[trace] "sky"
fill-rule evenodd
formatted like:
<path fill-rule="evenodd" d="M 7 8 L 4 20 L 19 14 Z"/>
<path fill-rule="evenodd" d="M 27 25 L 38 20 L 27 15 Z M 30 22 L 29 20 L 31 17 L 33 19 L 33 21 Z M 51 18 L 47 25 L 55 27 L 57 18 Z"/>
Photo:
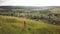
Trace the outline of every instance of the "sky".
<path fill-rule="evenodd" d="M 60 0 L 0 0 L 0 6 L 60 6 Z"/>

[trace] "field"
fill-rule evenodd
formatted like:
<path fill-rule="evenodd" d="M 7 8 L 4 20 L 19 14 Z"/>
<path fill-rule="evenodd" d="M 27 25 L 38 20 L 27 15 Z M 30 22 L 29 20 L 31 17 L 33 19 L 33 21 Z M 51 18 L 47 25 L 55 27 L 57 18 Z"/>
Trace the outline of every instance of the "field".
<path fill-rule="evenodd" d="M 58 25 L 48 24 L 44 22 L 41 20 L 37 21 L 26 18 L 19 17 L 15 17 L 11 16 L 13 17 L 9 16 L 0 16 L 0 34 L 60 34 L 60 26 Z M 23 22 L 26 21 L 27 25 L 27 27 L 25 28 L 23 28 Z"/>
<path fill-rule="evenodd" d="M 54 6 L 52 6 L 50 7 L 51 6 L 47 7 L 49 6 L 45 7 L 34 7 L 26 6 L 28 7 L 24 6 L 0 6 L 0 34 L 60 34 L 60 7 Z M 28 26 L 24 28 L 24 24 L 26 21 L 25 27 L 26 25 Z"/>

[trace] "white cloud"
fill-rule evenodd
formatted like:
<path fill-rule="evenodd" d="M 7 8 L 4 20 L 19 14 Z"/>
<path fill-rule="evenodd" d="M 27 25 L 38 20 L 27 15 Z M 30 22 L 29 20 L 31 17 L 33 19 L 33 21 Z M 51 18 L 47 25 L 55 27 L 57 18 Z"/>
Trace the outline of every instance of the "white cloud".
<path fill-rule="evenodd" d="M 60 0 L 8 0 L 0 4 L 1 7 L 1 5 L 5 5 L 18 6 L 60 6 Z"/>

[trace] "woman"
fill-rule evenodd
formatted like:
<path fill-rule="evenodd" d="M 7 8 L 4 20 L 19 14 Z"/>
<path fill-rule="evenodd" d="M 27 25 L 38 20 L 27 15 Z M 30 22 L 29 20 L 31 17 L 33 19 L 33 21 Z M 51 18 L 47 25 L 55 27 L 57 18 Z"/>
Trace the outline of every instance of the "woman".
<path fill-rule="evenodd" d="M 24 22 L 24 25 L 23 25 L 25 29 L 27 26 L 27 25 L 25 21 Z"/>

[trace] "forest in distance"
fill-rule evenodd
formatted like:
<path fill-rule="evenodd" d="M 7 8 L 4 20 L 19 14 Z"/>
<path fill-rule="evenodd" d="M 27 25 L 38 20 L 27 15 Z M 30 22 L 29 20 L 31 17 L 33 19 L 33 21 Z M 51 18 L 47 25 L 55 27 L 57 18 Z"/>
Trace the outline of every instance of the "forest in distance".
<path fill-rule="evenodd" d="M 60 25 L 60 7 L 58 6 L 52 6 L 40 7 L 35 7 L 31 6 L 33 7 L 29 6 L 0 6 L 0 15 L 9 16 L 21 17 L 30 18 L 28 19 L 38 20 L 36 21 L 40 20 L 44 21 L 50 24 L 55 24 Z"/>

